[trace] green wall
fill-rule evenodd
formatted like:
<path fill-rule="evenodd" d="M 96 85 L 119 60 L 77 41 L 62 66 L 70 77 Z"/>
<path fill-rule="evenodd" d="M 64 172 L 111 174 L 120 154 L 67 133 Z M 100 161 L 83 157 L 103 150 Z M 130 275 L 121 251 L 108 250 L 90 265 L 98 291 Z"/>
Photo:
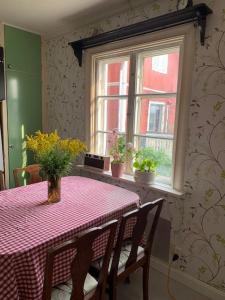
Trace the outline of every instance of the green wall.
<path fill-rule="evenodd" d="M 41 76 L 41 38 L 39 35 L 31 33 L 15 28 L 9 26 L 5 26 L 5 57 L 6 73 L 7 95 L 8 123 L 9 155 L 9 164 L 10 186 L 14 186 L 13 174 L 12 172 L 15 167 L 22 167 L 33 162 L 25 148 L 25 138 L 27 134 L 31 134 L 42 128 L 42 99 Z"/>

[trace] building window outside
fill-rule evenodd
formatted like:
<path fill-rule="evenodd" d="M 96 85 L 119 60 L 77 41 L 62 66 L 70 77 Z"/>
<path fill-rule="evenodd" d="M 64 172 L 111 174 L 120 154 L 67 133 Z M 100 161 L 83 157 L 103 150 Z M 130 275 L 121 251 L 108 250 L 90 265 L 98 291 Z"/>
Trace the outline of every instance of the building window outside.
<path fill-rule="evenodd" d="M 123 54 L 106 56 L 96 59 L 95 98 L 95 132 L 93 133 L 95 137 L 95 149 L 91 150 L 102 155 L 109 155 L 109 141 L 112 130 L 117 129 L 120 135 L 125 137 L 128 142 L 132 142 L 137 150 L 140 150 L 147 155 L 152 152 L 162 160 L 158 170 L 157 182 L 172 185 L 173 169 L 174 129 L 175 131 L 177 100 L 177 93 L 180 53 L 180 45 L 168 48 L 163 47 L 156 50 L 146 49 L 127 52 Z"/>
<path fill-rule="evenodd" d="M 168 121 L 166 117 L 166 107 L 165 103 L 157 103 L 151 102 L 149 103 L 148 122 L 148 132 L 151 133 L 162 133 L 166 130 L 165 126 L 166 126 Z"/>
<path fill-rule="evenodd" d="M 152 70 L 163 74 L 167 74 L 168 70 L 168 55 L 166 54 L 167 55 L 162 55 L 156 56 L 152 58 Z"/>

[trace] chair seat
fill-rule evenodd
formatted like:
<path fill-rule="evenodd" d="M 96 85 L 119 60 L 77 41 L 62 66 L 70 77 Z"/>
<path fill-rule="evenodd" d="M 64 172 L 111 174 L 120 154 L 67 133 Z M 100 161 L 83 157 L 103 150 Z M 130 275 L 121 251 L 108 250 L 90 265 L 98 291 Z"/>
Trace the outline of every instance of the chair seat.
<path fill-rule="evenodd" d="M 122 273 L 125 269 L 125 266 L 129 256 L 131 249 L 131 244 L 128 244 L 123 246 L 121 251 L 120 256 L 118 268 L 118 274 Z M 100 271 L 102 267 L 103 260 L 102 258 L 92 263 L 92 267 Z M 144 255 L 144 248 L 140 246 L 139 245 L 137 252 L 137 261 L 141 259 Z M 110 272 L 113 257 L 114 253 L 113 253 L 111 257 L 109 267 L 108 272 Z"/>
<path fill-rule="evenodd" d="M 51 300 L 70 300 L 71 295 L 72 291 L 72 279 L 71 279 L 66 282 L 66 283 L 58 285 L 52 289 Z M 90 299 L 93 295 L 96 288 L 98 284 L 98 282 L 88 273 L 85 280 L 84 286 L 84 290 L 85 300 L 86 300 Z"/>

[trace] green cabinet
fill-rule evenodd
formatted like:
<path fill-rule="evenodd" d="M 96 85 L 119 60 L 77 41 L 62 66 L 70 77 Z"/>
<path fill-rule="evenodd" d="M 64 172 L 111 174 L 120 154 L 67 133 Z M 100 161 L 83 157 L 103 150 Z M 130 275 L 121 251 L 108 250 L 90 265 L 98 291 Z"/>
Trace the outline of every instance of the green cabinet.
<path fill-rule="evenodd" d="M 42 128 L 42 102 L 41 79 L 41 40 L 40 36 L 35 34 L 26 32 L 9 26 L 5 26 L 5 56 L 6 74 L 7 96 L 8 124 L 9 159 L 10 187 L 14 186 L 13 173 L 13 169 L 17 167 L 22 167 L 33 162 L 31 159 L 25 148 L 25 138 L 27 134 L 31 134 Z"/>
<path fill-rule="evenodd" d="M 5 42 L 6 68 L 8 68 L 24 72 L 31 74 L 39 74 L 41 77 L 41 40 L 40 36 L 35 34 L 14 28 L 9 26 L 5 26 Z"/>

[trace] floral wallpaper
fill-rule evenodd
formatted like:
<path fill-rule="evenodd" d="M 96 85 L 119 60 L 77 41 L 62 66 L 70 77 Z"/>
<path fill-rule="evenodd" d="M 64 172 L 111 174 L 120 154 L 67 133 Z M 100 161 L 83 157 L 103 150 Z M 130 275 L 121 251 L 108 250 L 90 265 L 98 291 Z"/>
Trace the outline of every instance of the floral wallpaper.
<path fill-rule="evenodd" d="M 4 27 L 2 23 L 0 23 L 0 46 L 4 46 Z"/>
<path fill-rule="evenodd" d="M 205 1 L 215 12 L 208 18 L 205 47 L 200 46 L 198 31 L 196 35 L 196 48 L 195 63 L 193 74 L 192 96 L 190 100 L 188 143 L 186 152 L 185 196 L 180 198 L 167 195 L 167 201 L 163 211 L 170 220 L 172 229 L 171 249 L 179 248 L 181 254 L 177 266 L 183 271 L 225 292 L 225 158 L 225 5 L 224 0 L 207 0 Z M 85 132 L 85 117 L 84 96 L 85 78 L 84 69 L 79 67 L 71 49 L 68 45 L 69 41 L 89 36 L 133 23 L 174 10 L 176 6 L 176 0 L 156 0 L 141 8 L 135 9 L 130 8 L 127 12 L 102 21 L 57 38 L 46 41 L 47 74 L 48 78 L 46 94 L 47 94 L 48 126 L 49 130 L 57 129 L 62 136 L 78 137 L 84 140 Z M 160 196 L 159 192 L 153 191 L 120 182 L 119 185 L 138 192 L 142 200 L 154 199 Z M 114 183 L 112 179 L 105 180 Z M 196 3 L 204 1 L 193 1 Z"/>

